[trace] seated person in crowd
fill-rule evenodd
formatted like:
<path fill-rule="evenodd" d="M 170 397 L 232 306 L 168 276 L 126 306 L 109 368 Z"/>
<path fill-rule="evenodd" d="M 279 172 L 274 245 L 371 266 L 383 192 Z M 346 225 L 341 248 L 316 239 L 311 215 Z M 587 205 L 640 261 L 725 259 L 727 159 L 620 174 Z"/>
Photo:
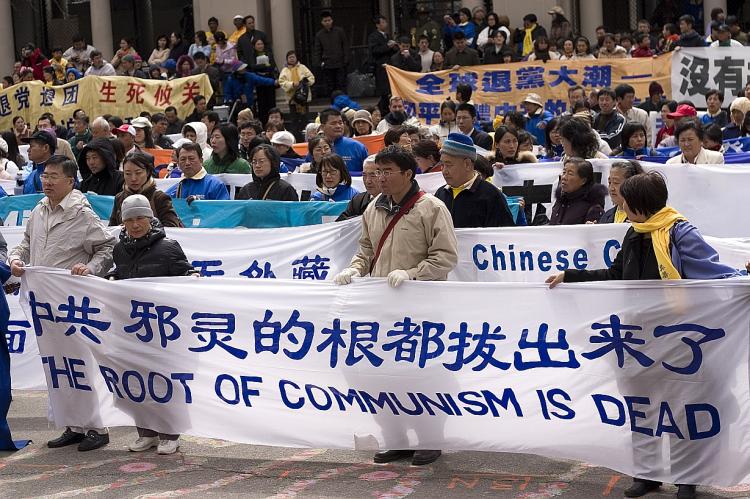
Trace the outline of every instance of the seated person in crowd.
<path fill-rule="evenodd" d="M 329 154 L 321 158 L 318 171 L 316 175 L 316 184 L 317 190 L 313 192 L 310 198 L 311 201 L 350 201 L 355 195 L 360 194 L 358 190 L 351 186 L 352 178 L 340 156 L 336 154 Z"/>
<path fill-rule="evenodd" d="M 453 133 L 448 136 L 441 149 L 442 174 L 447 184 L 436 191 L 435 196 L 446 204 L 455 228 L 515 226 L 515 224 L 505 197 L 496 186 L 482 179 L 475 170 L 476 150 L 470 138 L 460 133 Z"/>
<path fill-rule="evenodd" d="M 675 137 L 682 153 L 667 160 L 667 164 L 724 164 L 724 157 L 722 153 L 708 150 L 703 147 L 704 130 L 700 122 L 697 118 L 689 118 L 679 122 L 675 131 Z"/>
<path fill-rule="evenodd" d="M 204 161 L 209 158 L 213 152 L 212 147 L 207 143 L 208 137 L 207 128 L 205 124 L 199 120 L 195 122 L 190 122 L 185 124 L 182 129 L 182 136 L 199 145 L 202 150 Z"/>
<path fill-rule="evenodd" d="M 157 189 L 153 178 L 154 170 L 154 160 L 152 155 L 139 151 L 128 153 L 124 161 L 123 170 L 125 183 L 122 191 L 115 196 L 114 204 L 109 222 L 109 226 L 122 225 L 121 208 L 124 200 L 128 197 L 135 194 L 141 194 L 149 200 L 153 212 L 164 227 L 183 227 L 182 222 L 174 210 L 170 196 Z"/>
<path fill-rule="evenodd" d="M 456 117 L 456 122 L 460 132 L 470 137 L 475 145 L 489 151 L 492 149 L 493 141 L 491 137 L 486 133 L 475 128 L 476 116 L 477 116 L 476 109 L 472 104 L 464 103 L 457 106 Z"/>
<path fill-rule="evenodd" d="M 494 136 L 495 145 L 494 168 L 502 168 L 502 166 L 523 163 L 536 163 L 537 159 L 535 155 L 528 151 L 521 151 L 517 131 L 504 125 L 501 125 L 496 128 Z"/>
<path fill-rule="evenodd" d="M 383 138 L 385 147 L 392 145 L 398 145 L 408 150 L 411 150 L 412 142 L 411 136 L 409 134 L 409 128 L 405 126 L 398 126 L 390 129 L 385 133 Z"/>
<path fill-rule="evenodd" d="M 555 193 L 556 200 L 553 206 L 549 225 L 566 225 L 581 224 L 598 221 L 604 213 L 604 207 L 607 190 L 603 185 L 596 183 L 592 164 L 588 161 L 581 158 L 567 158 L 564 163 L 559 185 Z"/>
<path fill-rule="evenodd" d="M 199 199 L 204 200 L 226 200 L 230 199 L 227 186 L 213 175 L 209 175 L 203 166 L 202 157 L 202 151 L 199 145 L 190 142 L 180 146 L 176 151 L 179 167 L 184 177 L 178 183 L 167 189 L 166 193 L 173 198 L 181 198 L 190 201 Z"/>
<path fill-rule="evenodd" d="M 293 186 L 280 178 L 280 169 L 281 159 L 279 154 L 273 146 L 266 144 L 261 144 L 254 149 L 252 159 L 252 171 L 253 181 L 242 187 L 234 199 L 241 200 L 265 200 L 288 201 L 299 201 L 298 195 Z"/>
<path fill-rule="evenodd" d="M 213 174 L 229 173 L 230 174 L 246 174 L 251 172 L 250 166 L 247 161 L 239 157 L 239 134 L 237 128 L 231 124 L 224 124 L 214 128 L 211 134 L 211 146 L 213 150 L 211 157 L 205 160 L 203 165 L 207 172 Z"/>
<path fill-rule="evenodd" d="M 621 194 L 620 189 L 625 180 L 633 176 L 644 173 L 644 171 L 639 162 L 634 160 L 627 160 L 623 161 L 617 161 L 611 164 L 608 179 L 609 192 L 610 198 L 614 206 L 602 215 L 598 223 L 624 223 L 628 221 L 626 212 L 623 209 L 624 199 Z"/>
<path fill-rule="evenodd" d="M 102 195 L 115 196 L 122 191 L 124 183 L 123 172 L 119 170 L 115 151 L 111 141 L 105 138 L 97 138 L 90 141 L 81 152 L 79 164 L 79 169 L 82 179 L 80 189 L 82 193 L 90 192 Z"/>
<path fill-rule="evenodd" d="M 301 173 L 317 173 L 319 170 L 319 163 L 322 157 L 331 153 L 332 149 L 331 144 L 326 137 L 319 135 L 309 140 L 308 145 L 308 155 L 311 159 L 311 161 L 303 163 L 297 168 L 296 172 Z"/>
<path fill-rule="evenodd" d="M 440 158 L 440 149 L 437 143 L 432 140 L 420 140 L 412 145 L 412 151 L 419 167 L 418 172 L 424 174 L 438 172 L 442 171 L 442 166 Z"/>
<path fill-rule="evenodd" d="M 362 215 L 370 202 L 378 196 L 381 192 L 380 181 L 376 174 L 377 167 L 375 161 L 375 155 L 371 155 L 364 161 L 363 168 L 362 178 L 366 190 L 354 196 L 349 202 L 345 211 L 338 217 L 336 221 L 342 221 Z"/>
<path fill-rule="evenodd" d="M 661 156 L 662 154 L 655 149 L 647 147 L 646 138 L 647 131 L 645 126 L 638 122 L 633 121 L 625 124 L 622 130 L 621 137 L 621 146 L 613 151 L 612 155 L 625 158 L 638 159 L 651 156 Z"/>
<path fill-rule="evenodd" d="M 272 137 L 270 141 L 279 153 L 282 158 L 300 159 L 300 156 L 295 151 L 292 146 L 296 142 L 293 134 L 287 131 L 277 131 Z"/>

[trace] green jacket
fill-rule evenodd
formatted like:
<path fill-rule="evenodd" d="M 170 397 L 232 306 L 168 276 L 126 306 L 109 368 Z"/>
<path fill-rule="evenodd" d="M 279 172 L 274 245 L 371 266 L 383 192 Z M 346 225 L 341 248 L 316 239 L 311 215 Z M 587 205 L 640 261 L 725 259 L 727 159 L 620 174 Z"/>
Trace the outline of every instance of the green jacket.
<path fill-rule="evenodd" d="M 246 160 L 239 157 L 230 163 L 226 157 L 223 161 L 214 152 L 209 159 L 205 161 L 203 165 L 207 173 L 212 174 L 220 174 L 224 173 L 237 174 L 248 174 L 252 172 L 249 164 Z"/>
<path fill-rule="evenodd" d="M 87 144 L 91 141 L 93 137 L 91 131 L 87 128 L 84 134 L 80 135 L 76 134 L 72 138 L 68 139 L 68 141 L 75 156 L 78 161 L 82 149 L 77 149 L 76 146 L 79 141 L 81 141 Z"/>

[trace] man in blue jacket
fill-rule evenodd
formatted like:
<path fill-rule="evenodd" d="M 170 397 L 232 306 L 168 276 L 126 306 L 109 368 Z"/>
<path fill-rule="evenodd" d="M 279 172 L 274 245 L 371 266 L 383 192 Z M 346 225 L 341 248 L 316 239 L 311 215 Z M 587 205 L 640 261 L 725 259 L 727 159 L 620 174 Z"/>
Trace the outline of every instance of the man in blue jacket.
<path fill-rule="evenodd" d="M 43 174 L 46 163 L 55 153 L 57 141 L 49 132 L 43 131 L 38 131 L 33 134 L 29 140 L 28 156 L 29 162 L 25 169 L 28 173 L 24 181 L 23 194 L 34 194 L 42 192 L 42 186 L 41 175 Z"/>
<path fill-rule="evenodd" d="M 246 71 L 247 64 L 238 62 L 233 67 L 232 74 L 228 77 L 224 87 L 225 103 L 230 105 L 239 100 L 248 107 L 252 107 L 254 100 L 254 90 L 256 86 L 275 86 L 276 82 L 274 79 L 260 76 L 252 72 Z"/>
<path fill-rule="evenodd" d="M 364 160 L 369 156 L 367 148 L 361 143 L 353 139 L 344 136 L 344 127 L 341 113 L 337 110 L 332 108 L 324 109 L 320 114 L 320 129 L 328 140 L 333 146 L 334 152 L 343 158 L 349 172 L 361 172 Z"/>
<path fill-rule="evenodd" d="M 551 113 L 545 110 L 540 96 L 535 93 L 529 93 L 522 102 L 522 105 L 527 112 L 527 118 L 526 129 L 534 138 L 535 145 L 544 145 L 546 141 L 545 131 L 547 124 L 553 117 Z"/>
<path fill-rule="evenodd" d="M 203 167 L 202 152 L 200 145 L 193 143 L 187 143 L 180 146 L 177 150 L 178 163 L 184 177 L 180 182 L 169 188 L 166 192 L 172 198 L 186 199 L 190 202 L 197 199 L 206 200 L 226 200 L 230 199 L 227 186 L 213 175 L 208 174 Z"/>

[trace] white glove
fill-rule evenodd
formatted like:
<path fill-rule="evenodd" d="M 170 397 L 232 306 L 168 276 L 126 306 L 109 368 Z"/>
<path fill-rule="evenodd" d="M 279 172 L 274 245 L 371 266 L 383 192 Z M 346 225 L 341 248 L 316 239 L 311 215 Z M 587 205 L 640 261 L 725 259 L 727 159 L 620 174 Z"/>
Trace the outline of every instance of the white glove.
<path fill-rule="evenodd" d="M 344 285 L 352 283 L 352 278 L 355 276 L 359 277 L 360 275 L 358 270 L 353 268 L 346 268 L 341 272 L 334 277 L 334 282 L 338 285 Z"/>
<path fill-rule="evenodd" d="M 387 277 L 389 285 L 394 288 L 400 286 L 402 282 L 410 279 L 408 272 L 404 270 L 397 269 L 390 272 Z"/>

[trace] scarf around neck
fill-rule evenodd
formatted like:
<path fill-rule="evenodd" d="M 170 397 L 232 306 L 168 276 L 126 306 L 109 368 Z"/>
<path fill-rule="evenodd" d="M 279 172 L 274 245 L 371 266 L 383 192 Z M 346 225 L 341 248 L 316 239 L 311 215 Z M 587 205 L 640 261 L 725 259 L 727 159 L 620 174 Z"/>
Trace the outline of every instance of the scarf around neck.
<path fill-rule="evenodd" d="M 679 273 L 672 263 L 670 249 L 670 232 L 673 226 L 678 222 L 687 220 L 683 215 L 670 206 L 666 206 L 654 214 L 647 221 L 641 223 L 635 222 L 631 222 L 633 228 L 637 233 L 650 234 L 657 263 L 660 275 L 662 279 L 682 279 Z"/>

